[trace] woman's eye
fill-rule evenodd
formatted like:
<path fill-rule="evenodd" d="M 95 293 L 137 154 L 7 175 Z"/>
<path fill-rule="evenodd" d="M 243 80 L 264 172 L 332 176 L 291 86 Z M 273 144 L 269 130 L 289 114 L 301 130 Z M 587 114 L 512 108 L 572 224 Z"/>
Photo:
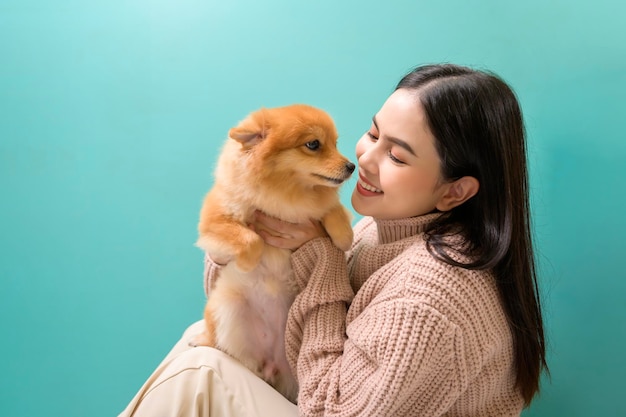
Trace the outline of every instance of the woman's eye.
<path fill-rule="evenodd" d="M 388 155 L 391 160 L 396 163 L 400 164 L 404 164 L 404 162 L 394 156 L 391 151 L 388 151 Z"/>
<path fill-rule="evenodd" d="M 316 140 L 311 141 L 306 143 L 305 146 L 309 149 L 314 151 L 319 149 L 320 147 L 320 141 L 316 139 Z"/>
<path fill-rule="evenodd" d="M 374 141 L 378 140 L 378 137 L 376 136 L 372 133 L 368 131 L 367 134 L 370 138 L 370 139 Z"/>

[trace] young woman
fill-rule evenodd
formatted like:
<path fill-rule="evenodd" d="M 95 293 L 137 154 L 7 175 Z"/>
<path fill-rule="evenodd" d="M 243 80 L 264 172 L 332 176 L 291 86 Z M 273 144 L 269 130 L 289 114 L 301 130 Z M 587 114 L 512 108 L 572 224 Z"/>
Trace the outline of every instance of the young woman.
<path fill-rule="evenodd" d="M 502 80 L 491 74 L 453 65 L 420 66 L 405 76 L 372 120 L 371 127 L 357 144 L 358 182 L 351 198 L 354 210 L 365 217 L 355 226 L 355 242 L 347 256 L 333 245 L 316 223 L 291 225 L 259 214 L 256 229 L 268 244 L 293 250 L 292 262 L 300 291 L 289 313 L 285 340 L 288 359 L 301 387 L 297 406 L 290 404 L 259 379 L 213 349 L 185 349 L 185 336 L 128 407 L 125 415 L 195 415 L 416 416 L 518 416 L 538 391 L 541 372 L 547 369 L 542 320 L 531 238 L 524 129 L 520 108 L 513 92 Z M 207 256 L 205 285 L 208 292 L 219 273 L 219 265 Z"/>

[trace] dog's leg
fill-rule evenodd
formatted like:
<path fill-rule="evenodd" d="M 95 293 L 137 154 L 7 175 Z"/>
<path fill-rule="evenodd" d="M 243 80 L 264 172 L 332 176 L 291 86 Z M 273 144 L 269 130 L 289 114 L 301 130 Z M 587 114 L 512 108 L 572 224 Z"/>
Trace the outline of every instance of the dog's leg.
<path fill-rule="evenodd" d="M 257 266 L 260 260 L 264 247 L 264 243 L 261 237 L 253 231 L 237 222 L 233 222 L 228 224 L 215 224 L 209 233 L 200 236 L 196 245 L 214 256 L 222 256 L 233 259 L 234 258 L 237 267 L 243 272 L 249 272 Z"/>
<path fill-rule="evenodd" d="M 220 258 L 235 259 L 237 267 L 244 272 L 248 272 L 254 269 L 259 263 L 264 247 L 264 243 L 261 237 L 242 223 L 241 219 L 237 219 L 227 213 L 219 199 L 218 195 L 212 192 L 207 195 L 202 208 L 198 227 L 199 237 L 196 245 L 210 254 Z"/>
<path fill-rule="evenodd" d="M 193 337 L 188 343 L 188 345 L 193 347 L 202 346 L 216 347 L 215 332 L 215 320 L 214 320 L 208 305 L 205 308 L 204 320 L 205 324 L 205 330 L 204 332 Z"/>
<path fill-rule="evenodd" d="M 323 217 L 322 222 L 323 226 L 335 245 L 342 250 L 345 251 L 349 250 L 352 244 L 353 238 L 353 231 L 351 225 L 351 215 L 343 206 L 337 205 Z"/>

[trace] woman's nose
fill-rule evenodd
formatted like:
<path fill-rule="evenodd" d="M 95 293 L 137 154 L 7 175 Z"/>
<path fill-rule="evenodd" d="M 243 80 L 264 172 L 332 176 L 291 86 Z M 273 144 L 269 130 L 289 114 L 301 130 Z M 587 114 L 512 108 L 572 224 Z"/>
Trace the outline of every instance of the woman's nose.
<path fill-rule="evenodd" d="M 365 146 L 360 149 L 360 155 L 358 155 L 358 165 L 364 169 L 372 173 L 377 172 L 376 155 L 376 149 L 373 143 L 368 145 L 369 146 Z"/>

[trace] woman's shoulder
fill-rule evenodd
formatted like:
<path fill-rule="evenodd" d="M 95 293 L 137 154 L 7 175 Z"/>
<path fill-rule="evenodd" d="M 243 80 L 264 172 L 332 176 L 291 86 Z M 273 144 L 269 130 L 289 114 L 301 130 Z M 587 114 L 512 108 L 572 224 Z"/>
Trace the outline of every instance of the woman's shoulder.
<path fill-rule="evenodd" d="M 407 297 L 418 299 L 420 302 L 427 303 L 447 316 L 454 318 L 460 312 L 476 311 L 480 310 L 501 312 L 501 305 L 494 275 L 488 270 L 472 270 L 452 265 L 440 259 L 432 253 L 424 239 L 416 239 L 401 255 L 404 272 L 403 291 Z M 456 259 L 463 259 L 463 255 L 458 255 Z M 461 314 L 460 318 L 465 318 L 465 315 Z"/>

